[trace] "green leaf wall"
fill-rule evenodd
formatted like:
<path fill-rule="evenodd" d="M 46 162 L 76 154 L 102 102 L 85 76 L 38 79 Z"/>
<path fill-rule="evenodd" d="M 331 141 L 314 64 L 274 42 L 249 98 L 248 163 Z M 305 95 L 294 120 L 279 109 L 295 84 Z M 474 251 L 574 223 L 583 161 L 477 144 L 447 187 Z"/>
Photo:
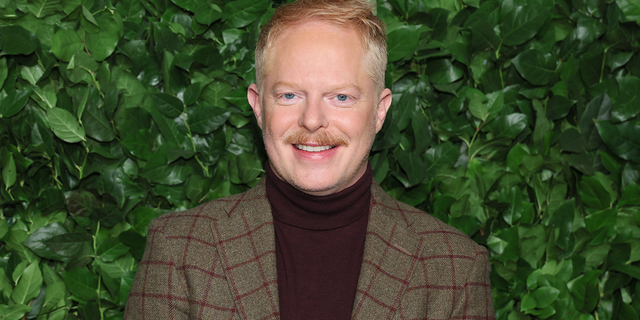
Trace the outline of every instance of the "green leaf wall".
<path fill-rule="evenodd" d="M 394 197 L 424 210 L 458 228 L 489 249 L 492 268 L 491 278 L 497 317 L 502 320 L 543 319 L 638 319 L 640 304 L 640 2 L 632 0 L 377 0 L 376 13 L 388 25 L 389 61 L 386 83 L 394 92 L 394 101 L 370 158 L 376 180 Z M 189 208 L 209 200 L 247 190 L 263 175 L 264 154 L 260 133 L 246 99 L 246 88 L 255 81 L 252 52 L 259 27 L 270 17 L 278 3 L 250 0 L 225 1 L 183 0 L 5 0 L 0 2 L 0 261 L 0 316 L 4 319 L 121 319 L 126 299 L 142 253 L 149 221 L 162 213 Z"/>

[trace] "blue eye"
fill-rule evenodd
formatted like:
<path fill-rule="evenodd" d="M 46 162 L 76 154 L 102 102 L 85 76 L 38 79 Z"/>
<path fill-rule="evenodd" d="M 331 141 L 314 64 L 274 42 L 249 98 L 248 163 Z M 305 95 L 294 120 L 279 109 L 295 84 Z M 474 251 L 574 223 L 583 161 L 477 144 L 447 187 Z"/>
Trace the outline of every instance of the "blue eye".
<path fill-rule="evenodd" d="M 344 102 L 345 101 L 349 98 L 348 96 L 343 94 L 340 94 L 335 97 L 340 101 Z"/>
<path fill-rule="evenodd" d="M 291 93 L 287 93 L 283 94 L 283 97 L 286 99 L 293 99 L 295 98 L 295 94 Z"/>

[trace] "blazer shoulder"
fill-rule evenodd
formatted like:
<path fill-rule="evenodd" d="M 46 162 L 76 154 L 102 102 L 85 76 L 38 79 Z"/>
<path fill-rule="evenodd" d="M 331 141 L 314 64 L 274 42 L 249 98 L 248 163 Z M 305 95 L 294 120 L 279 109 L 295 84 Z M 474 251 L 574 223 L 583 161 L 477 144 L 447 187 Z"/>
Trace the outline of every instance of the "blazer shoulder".
<path fill-rule="evenodd" d="M 474 241 L 463 232 L 447 224 L 424 211 L 399 201 L 395 199 L 388 194 L 375 182 L 372 187 L 372 195 L 376 205 L 383 205 L 387 214 L 393 215 L 396 221 L 401 221 L 408 229 L 422 237 L 430 244 L 446 244 L 445 246 L 437 245 L 427 245 L 427 251 L 434 251 L 451 250 L 457 254 L 465 255 L 475 259 L 479 255 L 487 255 L 487 249 Z"/>
<path fill-rule="evenodd" d="M 221 198 L 215 199 L 186 210 L 167 213 L 156 218 L 149 224 L 149 229 L 160 230 L 166 234 L 187 234 L 186 231 L 194 225 L 196 221 L 205 222 L 214 222 L 227 219 L 232 216 L 235 212 L 240 211 L 249 207 L 261 207 L 269 206 L 266 194 L 264 178 L 256 186 L 242 193 L 232 195 Z"/>

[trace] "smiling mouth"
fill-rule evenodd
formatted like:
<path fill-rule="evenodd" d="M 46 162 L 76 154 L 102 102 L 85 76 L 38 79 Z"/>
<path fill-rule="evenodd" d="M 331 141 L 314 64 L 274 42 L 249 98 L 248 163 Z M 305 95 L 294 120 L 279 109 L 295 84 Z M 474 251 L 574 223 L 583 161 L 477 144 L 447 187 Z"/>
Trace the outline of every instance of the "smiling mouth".
<path fill-rule="evenodd" d="M 294 144 L 294 145 L 297 149 L 309 152 L 318 152 L 325 151 L 336 147 L 334 146 L 311 146 L 299 144 Z"/>

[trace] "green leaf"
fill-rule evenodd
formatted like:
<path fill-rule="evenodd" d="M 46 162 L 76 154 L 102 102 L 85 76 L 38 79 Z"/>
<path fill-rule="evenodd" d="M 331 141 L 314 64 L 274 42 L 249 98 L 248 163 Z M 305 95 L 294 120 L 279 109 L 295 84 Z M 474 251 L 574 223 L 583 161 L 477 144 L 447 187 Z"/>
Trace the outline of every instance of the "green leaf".
<path fill-rule="evenodd" d="M 188 106 L 193 104 L 197 101 L 200 96 L 202 92 L 202 86 L 200 83 L 196 82 L 189 85 L 185 91 L 183 96 L 184 102 L 184 104 Z"/>
<path fill-rule="evenodd" d="M 547 85 L 556 71 L 556 62 L 550 53 L 544 53 L 535 49 L 524 51 L 518 54 L 512 61 L 520 75 L 531 84 L 536 85 Z"/>
<path fill-rule="evenodd" d="M 578 190 L 581 200 L 587 205 L 594 208 L 598 209 L 602 209 L 609 208 L 612 202 L 611 196 L 610 195 L 596 178 L 592 177 L 585 176 L 580 183 L 580 187 Z"/>
<path fill-rule="evenodd" d="M 202 199 L 209 191 L 212 188 L 214 181 L 213 179 L 207 179 L 199 175 L 193 175 L 189 177 L 186 187 L 185 193 L 188 199 L 195 203 L 199 203 Z M 149 214 L 149 219 L 144 226 L 143 230 L 137 229 L 138 232 L 143 235 L 146 235 L 146 229 L 151 218 L 155 217 L 155 212 L 153 215 Z"/>
<path fill-rule="evenodd" d="M 125 305 L 128 296 L 132 285 L 133 284 L 134 276 L 135 275 L 133 272 L 129 272 L 127 273 L 121 277 L 119 292 L 120 303 L 121 305 Z"/>
<path fill-rule="evenodd" d="M 560 290 L 553 287 L 541 287 L 532 292 L 532 297 L 537 301 L 536 307 L 539 309 L 545 308 L 551 305 L 556 299 L 560 295 Z"/>
<path fill-rule="evenodd" d="M 186 109 L 188 122 L 192 132 L 199 134 L 208 134 L 220 128 L 228 119 L 231 113 L 229 110 L 222 108 L 210 106 L 195 105 Z"/>
<path fill-rule="evenodd" d="M 4 237 L 7 233 L 9 231 L 9 227 L 7 222 L 6 219 L 0 219 L 0 239 Z"/>
<path fill-rule="evenodd" d="M 618 203 L 618 207 L 631 206 L 640 206 L 640 197 L 637 196 L 640 195 L 640 186 L 635 183 L 630 183 L 626 188 L 622 194 Z"/>
<path fill-rule="evenodd" d="M 522 299 L 520 307 L 522 311 L 527 312 L 536 308 L 537 306 L 537 302 L 534 297 L 532 293 L 527 293 Z"/>
<path fill-rule="evenodd" d="M 559 137 L 560 146 L 563 151 L 567 151 L 577 153 L 581 153 L 586 149 L 586 144 L 582 136 L 579 131 L 574 128 L 569 128 L 561 133 Z"/>
<path fill-rule="evenodd" d="M 99 27 L 99 25 L 92 13 L 91 13 L 87 7 L 83 5 L 82 8 L 82 12 L 83 18 L 84 18 L 94 26 Z M 82 26 L 86 26 L 86 23 L 85 25 Z M 96 29 L 99 30 L 99 29 L 100 28 Z"/>
<path fill-rule="evenodd" d="M 471 88 L 466 91 L 466 95 L 469 100 L 469 110 L 473 116 L 481 120 L 485 121 L 489 114 L 489 109 L 487 103 L 487 98 L 481 91 L 476 89 Z"/>
<path fill-rule="evenodd" d="M 79 252 L 84 244 L 92 240 L 91 234 L 83 233 L 69 233 L 55 236 L 49 239 L 44 241 L 45 245 L 49 248 L 55 253 L 61 256 L 69 258 L 73 256 Z"/>
<path fill-rule="evenodd" d="M 501 34 L 504 45 L 515 46 L 520 45 L 524 43 L 535 36 L 553 12 L 554 2 L 551 0 L 504 0 L 502 4 L 500 12 L 501 28 Z"/>
<path fill-rule="evenodd" d="M 519 239 L 517 227 L 513 227 L 500 230 L 496 233 L 491 235 L 487 238 L 487 245 L 491 251 L 492 258 L 505 263 L 510 260 L 517 261 L 520 253 L 519 246 Z"/>
<path fill-rule="evenodd" d="M 578 310 L 590 313 L 596 306 L 600 297 L 597 286 L 598 278 L 603 272 L 600 270 L 591 270 L 570 281 L 567 285 L 574 300 L 575 305 Z"/>
<path fill-rule="evenodd" d="M 98 94 L 97 89 L 92 87 L 89 96 L 84 112 L 82 114 L 82 121 L 87 135 L 101 142 L 106 142 L 114 140 L 116 136 L 112 128 L 112 125 L 106 114 L 103 101 Z"/>
<path fill-rule="evenodd" d="M 3 55 L 28 55 L 34 52 L 37 47 L 37 38 L 30 32 L 21 26 L 10 26 L 0 27 L 0 47 L 3 51 Z"/>
<path fill-rule="evenodd" d="M 500 45 L 501 41 L 490 22 L 486 20 L 479 20 L 469 26 L 471 27 L 472 42 L 473 46 L 476 51 L 482 51 L 489 50 L 497 51 Z M 489 1 L 485 3 L 497 3 L 493 1 Z"/>
<path fill-rule="evenodd" d="M 17 176 L 17 172 L 14 158 L 12 154 L 9 154 L 8 159 L 8 160 L 4 165 L 2 171 L 2 179 L 5 185 L 5 190 L 7 190 L 16 182 Z"/>
<path fill-rule="evenodd" d="M 260 174 L 264 172 L 262 163 L 257 155 L 248 152 L 244 152 L 239 155 L 237 164 L 238 168 L 238 175 L 240 182 L 248 184 L 254 181 Z"/>
<path fill-rule="evenodd" d="M 62 258 L 46 246 L 46 241 L 56 236 L 63 235 L 67 232 L 63 225 L 57 222 L 55 222 L 46 226 L 36 229 L 38 230 L 33 231 L 29 238 L 24 241 L 23 244 L 30 249 L 39 256 L 50 259 L 60 260 Z"/>
<path fill-rule="evenodd" d="M 10 297 L 18 304 L 29 304 L 30 301 L 38 296 L 41 287 L 43 282 L 42 274 L 37 261 L 30 264 L 24 270 L 21 277 L 13 291 Z"/>
<path fill-rule="evenodd" d="M 418 154 L 414 153 L 405 150 L 401 150 L 395 154 L 398 162 L 407 175 L 410 185 L 416 185 L 423 181 L 425 177 L 426 171 L 426 166 L 424 162 Z"/>
<path fill-rule="evenodd" d="M 49 124 L 57 137 L 66 142 L 73 143 L 85 141 L 85 130 L 80 125 L 77 119 L 67 110 L 59 108 L 52 108 L 47 111 L 47 116 L 49 120 Z"/>
<path fill-rule="evenodd" d="M 44 74 L 44 70 L 42 68 L 38 63 L 30 67 L 26 66 L 20 66 L 20 73 L 23 79 L 27 80 L 29 83 L 35 86 L 36 84 Z"/>
<path fill-rule="evenodd" d="M 119 235 L 119 240 L 124 244 L 130 248 L 132 256 L 137 260 L 141 260 L 145 248 L 146 238 L 132 230 L 127 230 Z"/>
<path fill-rule="evenodd" d="M 33 0 L 28 3 L 29 12 L 33 14 L 38 18 L 42 18 L 49 15 L 62 10 L 62 0 Z"/>
<path fill-rule="evenodd" d="M 55 305 L 61 300 L 65 297 L 66 288 L 63 281 L 59 281 L 48 285 L 45 289 L 45 298 L 44 305 L 46 309 L 46 307 Z"/>
<path fill-rule="evenodd" d="M 491 123 L 490 127 L 496 138 L 497 137 L 501 137 L 514 138 L 520 134 L 527 126 L 527 116 L 523 114 L 519 113 L 514 113 L 504 116 L 499 116 Z"/>
<path fill-rule="evenodd" d="M 388 35 L 388 41 L 387 45 L 388 57 L 389 62 L 394 62 L 399 60 L 410 54 L 415 50 L 419 40 L 420 34 L 419 30 L 420 26 L 415 25 L 411 26 L 402 26 L 392 31 Z"/>
<path fill-rule="evenodd" d="M 626 122 L 616 125 L 613 124 L 609 121 L 600 120 L 602 121 L 596 121 L 596 127 L 602 139 L 610 150 L 620 158 L 631 161 L 638 161 L 640 158 L 640 123 Z"/>
<path fill-rule="evenodd" d="M 268 0 L 236 0 L 238 1 L 233 1 L 226 4 L 223 11 L 228 25 L 233 28 L 241 28 L 248 25 L 256 20 L 265 12 L 269 5 Z"/>
<path fill-rule="evenodd" d="M 74 295 L 84 300 L 89 301 L 96 300 L 98 296 L 97 291 L 98 281 L 98 277 L 85 267 L 75 268 L 61 272 L 65 284 L 68 290 Z"/>
<path fill-rule="evenodd" d="M 640 24 L 640 5 L 637 1 L 631 0 L 617 0 L 616 3 L 623 13 L 627 21 L 636 21 L 636 23 Z"/>
<path fill-rule="evenodd" d="M 163 93 L 153 93 L 151 96 L 154 103 L 156 107 L 161 113 L 167 117 L 172 118 L 178 117 L 184 110 L 184 106 L 182 102 L 177 98 L 169 94 Z"/>
<path fill-rule="evenodd" d="M 596 97 L 589 102 L 585 110 L 580 118 L 579 125 L 580 131 L 582 135 L 587 143 L 587 150 L 593 150 L 603 144 L 595 124 L 595 120 L 609 120 L 612 107 L 612 103 L 608 95 L 605 93 Z"/>
<path fill-rule="evenodd" d="M 158 216 L 157 211 L 151 208 L 143 207 L 138 207 L 126 216 L 130 219 L 131 226 L 141 235 L 146 236 L 148 225 L 151 221 Z M 189 179 L 190 183 L 193 178 L 199 176 L 195 175 L 192 175 Z"/>
<path fill-rule="evenodd" d="M 49 83 L 42 88 L 35 86 L 33 88 L 34 93 L 37 95 L 38 99 L 33 99 L 44 109 L 53 108 L 57 102 L 57 98 L 55 88 Z"/>
<path fill-rule="evenodd" d="M 186 181 L 188 177 L 193 171 L 193 167 L 185 164 L 183 161 L 177 161 L 168 165 L 167 162 L 166 153 L 162 150 L 158 150 L 154 156 L 148 161 L 143 169 L 140 173 L 141 177 L 146 178 L 150 181 L 156 183 L 168 185 L 175 185 L 180 184 Z"/>
<path fill-rule="evenodd" d="M 184 146 L 188 138 L 185 134 L 180 132 L 178 125 L 182 125 L 184 120 L 183 118 L 177 119 L 172 119 L 168 118 L 159 112 L 157 108 L 154 105 L 149 111 L 151 114 L 153 119 L 168 143 L 174 146 Z"/>
<path fill-rule="evenodd" d="M 542 263 L 541 259 L 544 254 L 547 240 L 546 234 L 544 229 L 540 224 L 531 228 L 520 227 L 518 230 L 520 239 L 520 257 L 529 263 L 534 268 L 539 267 Z M 548 305 L 538 305 L 539 308 L 543 308 Z"/>
<path fill-rule="evenodd" d="M 635 117 L 640 113 L 640 93 L 638 89 L 640 86 L 640 78 L 632 76 L 628 76 L 617 79 L 620 93 L 612 109 L 611 114 L 612 119 L 619 122 L 623 122 Z"/>
<path fill-rule="evenodd" d="M 66 73 L 69 78 L 72 82 L 77 83 L 84 82 L 88 84 L 93 84 L 93 79 L 91 73 L 98 69 L 98 63 L 84 51 L 81 51 L 74 54 L 70 60 L 67 68 Z"/>
<path fill-rule="evenodd" d="M 214 106 L 222 108 L 226 105 L 225 104 L 224 97 L 228 96 L 234 89 L 226 82 L 220 81 L 215 81 L 205 86 L 202 92 L 201 99 L 207 103 Z"/>
<path fill-rule="evenodd" d="M 614 55 L 608 56 L 606 62 L 608 67 L 612 70 L 614 70 L 623 66 L 628 63 L 631 58 L 633 57 L 633 53 L 631 52 L 621 52 Z"/>
<path fill-rule="evenodd" d="M 617 319 L 624 320 L 638 320 L 639 318 L 638 313 L 634 307 L 633 307 L 624 301 L 620 303 L 618 310 L 618 315 Z M 639 20 L 640 22 L 640 18 L 639 16 Z"/>
<path fill-rule="evenodd" d="M 29 264 L 29 260 L 23 260 L 16 264 L 14 269 L 11 274 L 11 277 L 15 283 L 16 282 L 19 281 L 20 278 L 24 272 L 24 271 Z"/>
<path fill-rule="evenodd" d="M 426 170 L 429 178 L 435 176 L 437 172 L 444 168 L 448 167 L 452 167 L 456 160 L 460 155 L 459 149 L 450 142 L 444 142 L 446 143 L 439 144 L 432 148 L 428 150 L 425 154 L 424 159 L 427 166 Z"/>
<path fill-rule="evenodd" d="M 85 37 L 85 42 L 88 50 L 96 61 L 102 61 L 112 54 L 124 32 L 124 28 L 120 17 L 117 13 L 111 14 L 107 11 L 99 15 L 96 20 L 100 28 L 100 32 L 96 33 L 86 33 Z"/>
<path fill-rule="evenodd" d="M 123 244 L 116 238 L 112 237 L 108 237 L 100 243 L 96 250 L 96 253 L 101 260 L 105 262 L 110 262 L 114 261 L 122 256 L 128 252 L 129 252 L 129 248 Z"/>
<path fill-rule="evenodd" d="M 122 142 L 122 146 L 123 146 L 136 157 L 146 161 L 150 159 L 153 154 L 153 149 L 152 151 L 154 137 L 152 136 L 150 131 L 146 129 L 140 129 L 127 135 L 125 139 Z"/>
<path fill-rule="evenodd" d="M 547 106 L 546 115 L 548 119 L 553 121 L 556 120 L 561 119 L 567 116 L 571 109 L 571 107 L 577 102 L 563 96 L 555 95 L 548 101 Z"/>
<path fill-rule="evenodd" d="M 120 278 L 126 274 L 133 270 L 133 268 L 135 261 L 133 257 L 129 254 L 127 254 L 113 262 L 107 263 L 98 260 L 98 266 L 110 277 L 116 279 Z M 144 238 L 141 245 L 144 247 Z"/>
<path fill-rule="evenodd" d="M 23 319 L 24 315 L 30 311 L 31 311 L 31 307 L 27 305 L 17 304 L 12 306 L 8 306 L 0 303 L 0 317 L 4 320 L 16 320 Z"/>
<path fill-rule="evenodd" d="M 32 309 L 30 312 L 25 315 L 26 320 L 27 319 L 33 319 L 37 317 L 40 313 L 41 312 L 45 297 L 45 290 L 44 286 L 41 286 L 38 294 L 36 298 L 32 300 L 30 306 Z"/>
<path fill-rule="evenodd" d="M 223 15 L 222 9 L 217 5 L 215 3 L 211 3 L 207 1 L 203 1 L 199 5 L 194 17 L 197 22 L 204 25 L 210 25 L 214 22 L 222 17 Z"/>
<path fill-rule="evenodd" d="M 620 263 L 615 265 L 610 268 L 612 269 L 624 273 L 634 278 L 639 279 L 640 279 L 640 267 L 637 267 L 637 266 Z"/>
<path fill-rule="evenodd" d="M 439 59 L 431 62 L 427 65 L 426 73 L 429 77 L 430 81 L 435 84 L 448 84 L 460 79 L 463 75 L 463 70 L 454 64 L 448 59 Z"/>
<path fill-rule="evenodd" d="M 1 90 L 8 75 L 7 61 L 5 57 L 1 57 L 3 58 L 0 58 L 0 90 Z"/>
<path fill-rule="evenodd" d="M 147 14 L 142 3 L 138 1 L 134 0 L 125 0 L 123 1 L 119 1 L 116 5 L 117 11 L 124 20 L 130 21 L 139 25 Z"/>
<path fill-rule="evenodd" d="M 0 118 L 8 118 L 13 116 L 22 110 L 26 104 L 29 99 L 31 93 L 27 88 L 22 90 L 17 90 L 10 93 L 6 96 L 0 100 Z M 0 94 L 0 99 L 2 96 Z"/>
<path fill-rule="evenodd" d="M 171 0 L 174 4 L 193 13 L 196 13 L 199 6 L 198 1 L 194 0 Z"/>
<path fill-rule="evenodd" d="M 584 14 L 580 14 L 577 22 L 577 26 L 562 43 L 560 47 L 561 58 L 564 60 L 568 59 L 571 54 L 574 56 L 579 56 L 592 44 L 594 40 L 600 37 L 606 30 L 606 26 L 601 22 L 594 18 L 585 16 Z"/>
<path fill-rule="evenodd" d="M 55 34 L 52 40 L 52 45 L 51 50 L 57 58 L 65 62 L 69 62 L 75 53 L 84 49 L 84 44 L 83 46 L 82 40 L 75 31 L 71 30 L 59 29 Z"/>

